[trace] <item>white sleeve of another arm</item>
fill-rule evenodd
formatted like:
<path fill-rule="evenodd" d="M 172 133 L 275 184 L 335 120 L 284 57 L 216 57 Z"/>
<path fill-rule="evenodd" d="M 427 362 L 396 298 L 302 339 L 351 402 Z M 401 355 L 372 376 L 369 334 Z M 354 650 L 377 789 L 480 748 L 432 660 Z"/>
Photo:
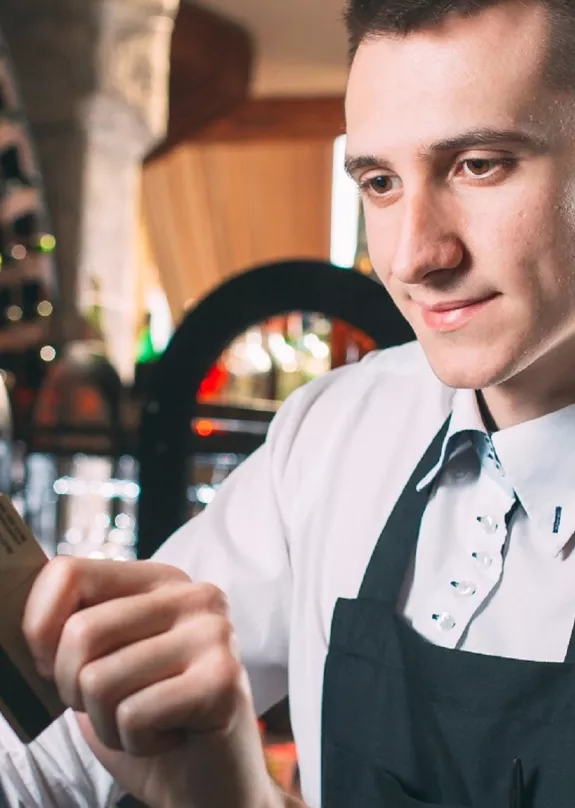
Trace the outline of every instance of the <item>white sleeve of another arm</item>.
<path fill-rule="evenodd" d="M 186 524 L 160 548 L 154 559 L 183 568 L 193 580 L 213 583 L 224 591 L 229 601 L 232 620 L 239 644 L 243 663 L 249 674 L 256 708 L 260 714 L 287 695 L 287 672 L 291 599 L 291 574 L 286 526 L 277 497 L 273 442 L 269 441 L 248 458 L 225 482 L 212 502 L 202 514 Z"/>
<path fill-rule="evenodd" d="M 121 795 L 112 778 L 94 756 L 83 740 L 74 715 L 70 710 L 53 724 L 34 742 L 28 746 L 21 743 L 0 715 L 0 806 L 11 808 L 107 808 Z"/>

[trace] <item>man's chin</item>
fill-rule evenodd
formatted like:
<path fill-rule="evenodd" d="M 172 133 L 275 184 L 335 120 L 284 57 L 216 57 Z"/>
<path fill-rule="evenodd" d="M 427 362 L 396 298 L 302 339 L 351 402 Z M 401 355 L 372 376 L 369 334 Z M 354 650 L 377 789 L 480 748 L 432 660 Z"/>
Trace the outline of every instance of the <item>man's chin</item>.
<path fill-rule="evenodd" d="M 498 357 L 496 352 L 487 345 L 479 349 L 462 349 L 457 346 L 445 346 L 440 350 L 421 344 L 433 372 L 442 383 L 451 388 L 480 390 L 494 386 L 508 379 L 513 373 L 510 363 Z"/>

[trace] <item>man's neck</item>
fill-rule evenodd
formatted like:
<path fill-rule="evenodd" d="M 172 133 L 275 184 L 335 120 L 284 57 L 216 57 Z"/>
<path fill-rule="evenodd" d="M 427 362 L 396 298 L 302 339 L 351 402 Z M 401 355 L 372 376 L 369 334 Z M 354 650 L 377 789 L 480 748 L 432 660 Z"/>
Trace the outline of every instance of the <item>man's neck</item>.
<path fill-rule="evenodd" d="M 534 363 L 522 372 L 500 384 L 478 391 L 477 396 L 480 409 L 486 428 L 492 432 L 536 419 L 561 409 L 575 403 L 575 357 L 571 360 L 570 367 L 564 372 L 560 372 L 564 364 L 548 356 Z"/>

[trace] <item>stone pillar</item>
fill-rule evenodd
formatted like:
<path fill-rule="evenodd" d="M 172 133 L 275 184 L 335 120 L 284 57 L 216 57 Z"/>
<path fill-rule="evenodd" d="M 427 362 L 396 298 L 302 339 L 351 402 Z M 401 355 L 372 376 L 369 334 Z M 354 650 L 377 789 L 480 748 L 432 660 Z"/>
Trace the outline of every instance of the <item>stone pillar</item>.
<path fill-rule="evenodd" d="M 93 304 L 94 286 L 99 288 L 102 327 L 110 359 L 124 380 L 130 380 L 133 364 L 136 263 L 137 259 L 136 228 L 140 202 L 139 185 L 142 158 L 164 137 L 167 121 L 168 78 L 171 34 L 179 0 L 1 0 L 0 21 L 14 63 L 44 181 L 47 206 L 57 241 L 56 257 L 60 291 L 60 337 L 65 341 L 80 338 L 87 332 L 81 316 Z"/>

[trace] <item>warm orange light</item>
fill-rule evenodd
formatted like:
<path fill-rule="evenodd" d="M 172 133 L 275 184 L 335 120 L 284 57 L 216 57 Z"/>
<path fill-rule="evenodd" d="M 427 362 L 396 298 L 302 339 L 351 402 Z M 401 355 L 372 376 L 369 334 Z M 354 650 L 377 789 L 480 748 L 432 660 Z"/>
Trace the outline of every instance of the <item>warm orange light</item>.
<path fill-rule="evenodd" d="M 212 421 L 207 419 L 203 419 L 197 421 L 194 427 L 196 434 L 202 437 L 207 437 L 213 434 L 215 431 L 214 425 Z"/>

